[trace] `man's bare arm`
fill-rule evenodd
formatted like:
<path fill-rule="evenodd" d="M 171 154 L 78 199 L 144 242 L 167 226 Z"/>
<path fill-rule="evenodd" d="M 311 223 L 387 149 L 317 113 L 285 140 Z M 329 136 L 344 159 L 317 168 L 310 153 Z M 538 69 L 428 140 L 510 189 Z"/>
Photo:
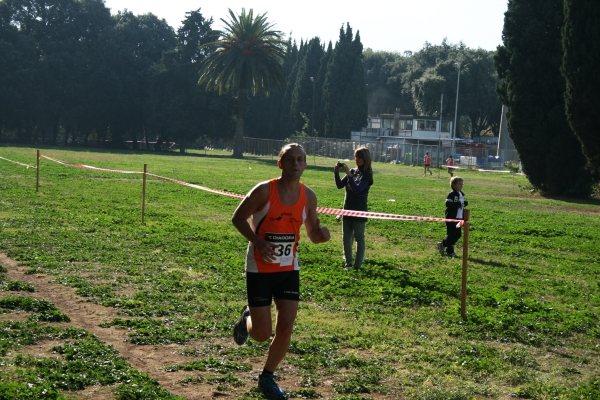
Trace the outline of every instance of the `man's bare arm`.
<path fill-rule="evenodd" d="M 271 262 L 275 260 L 275 252 L 273 251 L 274 245 L 259 237 L 252 229 L 248 221 L 251 216 L 262 208 L 268 200 L 269 196 L 269 182 L 262 182 L 255 186 L 241 202 L 238 206 L 233 215 L 231 221 L 238 231 L 252 243 L 258 251 L 264 261 Z"/>
<path fill-rule="evenodd" d="M 317 206 L 317 199 L 315 193 L 310 189 L 306 187 L 306 197 L 307 201 L 306 205 L 307 211 L 307 217 L 304 223 L 308 237 L 314 244 L 326 242 L 330 239 L 330 233 L 327 227 L 320 227 L 320 221 L 317 216 L 316 210 Z"/>

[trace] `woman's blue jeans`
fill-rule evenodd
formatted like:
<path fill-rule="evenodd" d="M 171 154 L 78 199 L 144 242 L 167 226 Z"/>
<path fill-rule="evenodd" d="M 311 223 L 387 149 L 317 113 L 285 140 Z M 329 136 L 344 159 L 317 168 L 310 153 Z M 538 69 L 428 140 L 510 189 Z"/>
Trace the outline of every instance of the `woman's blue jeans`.
<path fill-rule="evenodd" d="M 343 233 L 343 242 L 345 263 L 347 267 L 352 266 L 356 269 L 360 268 L 364 259 L 365 247 L 365 229 L 366 221 L 358 221 L 352 218 L 344 217 L 342 221 Z M 353 246 L 355 239 L 357 244 L 356 256 L 353 263 Z"/>

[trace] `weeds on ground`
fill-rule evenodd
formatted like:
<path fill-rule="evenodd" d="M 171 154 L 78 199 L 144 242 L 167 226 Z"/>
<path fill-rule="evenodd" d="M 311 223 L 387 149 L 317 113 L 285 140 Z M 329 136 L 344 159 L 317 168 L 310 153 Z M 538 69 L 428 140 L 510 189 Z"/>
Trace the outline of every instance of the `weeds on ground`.
<path fill-rule="evenodd" d="M 598 376 L 600 361 L 599 291 L 600 239 L 598 203 L 545 198 L 519 189 L 527 185 L 524 177 L 464 171 L 465 191 L 470 204 L 467 319 L 460 319 L 462 261 L 439 257 L 434 244 L 444 236 L 443 224 L 408 221 L 370 220 L 367 225 L 367 259 L 359 271 L 343 269 L 340 228 L 332 216 L 321 215 L 321 223 L 332 230 L 333 240 L 315 247 L 303 238 L 299 248 L 302 300 L 290 350 L 283 364 L 289 398 L 317 398 L 326 392 L 336 399 L 401 398 L 419 399 L 462 399 L 503 397 L 577 399 L 600 399 Z M 148 180 L 145 224 L 140 223 L 141 178 L 94 172 L 43 163 L 41 192 L 34 192 L 34 176 L 12 165 L 0 171 L 1 200 L 0 250 L 30 268 L 30 274 L 47 273 L 58 284 L 74 288 L 81 298 L 118 310 L 122 317 L 101 324 L 126 330 L 129 342 L 141 345 L 185 344 L 189 362 L 164 366 L 166 371 L 199 370 L 203 374 L 182 379 L 180 385 L 211 384 L 219 390 L 245 398 L 261 398 L 248 371 L 248 359 L 263 359 L 267 346 L 250 340 L 243 347 L 223 347 L 217 339 L 227 339 L 246 294 L 242 263 L 247 243 L 228 222 L 238 200 L 161 181 Z M 1 340 L 2 362 L 12 365 L 0 381 L 4 385 L 27 385 L 27 368 L 33 374 L 48 366 L 21 354 L 21 367 L 14 366 L 18 351 L 11 343 L 23 344 L 60 336 L 66 343 L 56 350 L 62 360 L 44 378 L 46 392 L 58 397 L 63 387 L 55 373 L 74 361 L 86 372 L 96 364 L 68 359 L 75 349 L 93 360 L 116 360 L 119 355 L 76 329 L 63 327 L 68 317 L 47 304 L 15 299 L 15 293 L 27 294 L 31 286 L 0 279 L 1 309 L 5 317 L 18 309 L 31 315 L 27 321 L 2 320 L 11 337 Z M 130 169 L 148 162 L 153 173 L 204 186 L 244 194 L 257 183 L 278 174 L 273 160 L 258 158 L 239 160 L 202 156 L 179 157 L 129 153 L 74 152 L 50 149 L 55 157 L 102 167 Z M 443 200 L 449 188 L 447 179 L 425 179 L 407 166 L 377 164 L 368 203 L 371 210 L 395 214 L 443 217 Z M 332 186 L 333 161 L 320 160 L 321 164 L 308 167 L 303 179 L 318 195 L 320 206 L 339 208 L 343 195 Z M 138 386 L 120 385 L 116 396 L 135 398 L 138 390 L 147 390 L 149 398 L 168 398 L 169 394 L 135 373 L 129 372 Z M 111 380 L 107 374 L 87 380 L 73 378 L 72 388 Z M 28 149 L 7 147 L 11 158 L 24 162 Z"/>

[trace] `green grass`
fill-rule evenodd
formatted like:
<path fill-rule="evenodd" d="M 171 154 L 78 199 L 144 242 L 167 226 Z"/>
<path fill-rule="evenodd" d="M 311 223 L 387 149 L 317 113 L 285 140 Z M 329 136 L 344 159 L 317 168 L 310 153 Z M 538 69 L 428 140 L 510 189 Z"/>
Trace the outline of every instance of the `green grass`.
<path fill-rule="evenodd" d="M 367 222 L 367 259 L 359 271 L 343 270 L 341 227 L 330 215 L 320 215 L 322 224 L 331 228 L 332 241 L 313 246 L 302 231 L 300 251 L 302 301 L 290 351 L 283 364 L 281 385 L 295 398 L 319 398 L 327 386 L 336 399 L 389 398 L 424 399 L 482 399 L 486 398 L 600 399 L 600 294 L 600 202 L 542 197 L 529 191 L 526 179 L 518 175 L 459 170 L 471 213 L 469 243 L 467 321 L 460 319 L 461 261 L 439 257 L 434 244 L 445 236 L 443 223 L 376 220 Z M 251 341 L 241 347 L 217 345 L 230 337 L 231 327 L 245 299 L 243 261 L 247 243 L 229 221 L 239 200 L 151 178 L 147 181 L 145 224 L 141 223 L 142 176 L 93 171 L 65 166 L 41 159 L 39 192 L 35 192 L 36 170 L 0 160 L 0 250 L 29 268 L 30 274 L 47 273 L 55 283 L 75 288 L 83 299 L 117 309 L 123 317 L 102 324 L 127 330 L 129 343 L 158 346 L 172 344 L 187 346 L 182 354 L 191 358 L 186 364 L 164 366 L 165 371 L 195 371 L 201 374 L 180 380 L 180 385 L 209 384 L 238 398 L 260 398 L 248 370 L 248 359 L 263 360 L 267 345 Z M 17 294 L 25 298 L 31 289 L 26 283 L 9 281 L 0 270 L 0 312 L 5 314 L 0 338 L 1 364 L 0 395 L 26 389 L 32 378 L 53 397 L 91 385 L 115 384 L 108 375 L 63 384 L 57 375 L 72 367 L 69 346 L 93 353 L 93 361 L 75 365 L 91 373 L 99 361 L 120 360 L 118 354 L 85 335 L 74 338 L 57 351 L 60 361 L 30 358 L 23 346 L 66 334 L 69 319 L 48 303 L 14 299 Z M 42 149 L 42 155 L 103 168 L 142 171 L 145 163 L 150 173 L 245 195 L 256 183 L 279 175 L 275 162 L 269 157 L 249 157 L 238 161 L 218 152 L 199 152 L 186 155 L 84 150 Z M 375 163 L 375 184 L 369 194 L 371 211 L 442 218 L 449 185 L 446 170 L 423 179 L 421 168 Z M 332 170 L 335 161 L 311 156 L 302 180 L 316 192 L 321 207 L 341 208 L 343 191 L 335 189 Z M 122 369 L 135 376 L 145 398 L 170 398 L 168 392 L 124 363 Z M 35 148 L 1 147 L 0 157 L 35 165 Z M 116 398 L 136 398 L 134 386 L 120 385 L 115 391 Z M 28 321 L 16 321 L 16 312 L 27 313 Z"/>

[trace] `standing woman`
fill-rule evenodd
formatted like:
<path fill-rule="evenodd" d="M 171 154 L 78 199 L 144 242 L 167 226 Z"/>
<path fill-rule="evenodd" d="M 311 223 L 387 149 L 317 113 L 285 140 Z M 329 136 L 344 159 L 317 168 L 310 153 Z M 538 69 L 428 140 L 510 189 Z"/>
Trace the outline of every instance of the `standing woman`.
<path fill-rule="evenodd" d="M 364 211 L 368 211 L 367 204 L 369 188 L 373 183 L 373 176 L 371 166 L 372 161 L 368 148 L 364 147 L 360 147 L 354 151 L 354 159 L 356 164 L 356 168 L 349 169 L 345 163 L 338 162 L 334 169 L 335 182 L 338 189 L 346 188 L 344 203 L 343 209 L 347 210 Z M 343 239 L 345 266 L 357 269 L 361 267 L 364 258 L 365 248 L 365 226 L 367 218 L 359 217 L 343 216 Z M 357 246 L 356 256 L 353 263 L 353 248 L 354 240 L 356 240 Z M 340 168 L 347 174 L 341 179 L 339 174 Z"/>

